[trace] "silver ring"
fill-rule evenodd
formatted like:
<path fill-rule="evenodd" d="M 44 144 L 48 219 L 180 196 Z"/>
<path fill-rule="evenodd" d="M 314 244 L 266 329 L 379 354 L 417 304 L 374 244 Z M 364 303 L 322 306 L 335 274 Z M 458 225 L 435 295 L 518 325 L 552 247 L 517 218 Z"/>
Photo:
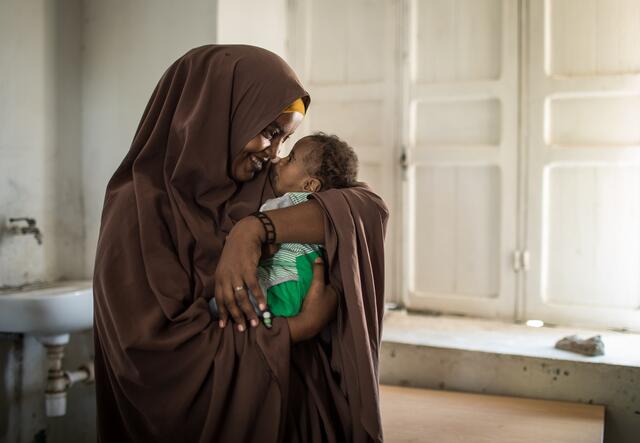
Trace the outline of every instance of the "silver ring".
<path fill-rule="evenodd" d="M 235 288 L 234 286 L 234 291 L 237 292 L 244 290 L 246 288 L 243 286 L 236 286 Z"/>

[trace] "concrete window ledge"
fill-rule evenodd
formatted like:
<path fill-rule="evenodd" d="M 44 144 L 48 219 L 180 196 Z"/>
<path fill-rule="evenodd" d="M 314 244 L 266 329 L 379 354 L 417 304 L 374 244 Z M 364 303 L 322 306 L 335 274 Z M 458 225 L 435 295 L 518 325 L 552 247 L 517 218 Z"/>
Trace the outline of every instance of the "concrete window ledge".
<path fill-rule="evenodd" d="M 523 325 L 490 320 L 449 316 L 433 316 L 417 314 L 409 314 L 405 311 L 389 311 L 384 316 L 383 341 L 446 348 L 510 355 L 545 358 L 551 360 L 569 361 L 615 365 L 633 367 L 640 367 L 640 334 L 561 327 L 550 327 L 534 328 Z M 605 344 L 605 355 L 597 357 L 588 357 L 554 348 L 556 341 L 573 333 L 585 338 L 600 334 Z"/>
<path fill-rule="evenodd" d="M 409 314 L 403 311 L 390 311 L 385 314 L 380 366 L 380 382 L 385 384 L 447 390 L 606 405 L 605 442 L 635 442 L 640 429 L 640 334 L 588 330 L 577 328 L 555 327 L 532 328 L 522 325 L 489 320 L 456 317 Z M 555 349 L 555 341 L 572 333 L 587 338 L 600 333 L 605 344 L 605 356 L 589 357 Z"/>

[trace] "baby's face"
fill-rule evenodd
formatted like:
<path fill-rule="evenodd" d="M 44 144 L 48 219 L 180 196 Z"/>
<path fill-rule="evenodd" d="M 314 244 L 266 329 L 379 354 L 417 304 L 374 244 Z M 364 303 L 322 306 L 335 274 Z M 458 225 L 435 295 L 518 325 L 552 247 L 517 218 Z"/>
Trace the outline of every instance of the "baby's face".
<path fill-rule="evenodd" d="M 309 175 L 308 155 L 315 147 L 315 143 L 307 138 L 301 138 L 293 147 L 289 155 L 281 160 L 272 167 L 272 181 L 275 191 L 278 196 L 288 192 L 314 192 L 320 189 L 320 184 L 319 180 Z"/>

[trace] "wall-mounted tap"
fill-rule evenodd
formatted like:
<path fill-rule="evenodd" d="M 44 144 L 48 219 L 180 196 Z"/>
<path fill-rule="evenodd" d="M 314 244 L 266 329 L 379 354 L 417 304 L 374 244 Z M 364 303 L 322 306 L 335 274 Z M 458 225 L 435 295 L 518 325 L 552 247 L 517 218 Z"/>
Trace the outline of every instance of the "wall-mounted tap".
<path fill-rule="evenodd" d="M 43 244 L 42 243 L 42 233 L 36 225 L 36 221 L 34 218 L 22 217 L 15 218 L 9 218 L 9 223 L 14 223 L 24 221 L 27 223 L 27 226 L 20 227 L 16 226 L 11 227 L 11 232 L 22 235 L 26 235 L 33 234 L 35 238 L 39 245 Z"/>

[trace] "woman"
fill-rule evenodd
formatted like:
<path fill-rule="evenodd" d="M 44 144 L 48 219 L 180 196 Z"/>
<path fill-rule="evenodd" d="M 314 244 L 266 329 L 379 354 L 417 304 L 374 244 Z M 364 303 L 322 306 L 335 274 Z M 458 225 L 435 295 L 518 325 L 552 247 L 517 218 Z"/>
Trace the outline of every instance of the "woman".
<path fill-rule="evenodd" d="M 253 46 L 207 46 L 194 49 L 175 62 L 163 76 L 148 103 L 129 152 L 107 186 L 94 274 L 96 378 L 99 441 L 267 442 L 272 441 L 381 441 L 377 391 L 377 360 L 382 312 L 383 238 L 387 214 L 384 203 L 365 187 L 318 194 L 316 201 L 269 213 L 279 241 L 326 243 L 331 288 L 325 286 L 319 268 L 300 315 L 291 319 L 275 318 L 271 330 L 259 325 L 246 297 L 246 287 L 255 288 L 260 301 L 265 302 L 255 283 L 255 270 L 265 238 L 263 223 L 251 215 L 273 192 L 268 179 L 269 159 L 276 161 L 277 147 L 300 125 L 301 112 L 284 112 L 300 98 L 306 110 L 310 99 L 291 70 L 277 55 Z M 223 324 L 213 323 L 208 310 L 208 301 L 215 293 Z M 316 336 L 325 323 L 335 317 L 326 329 L 328 341 Z M 229 314 L 237 327 L 230 327 Z"/>

